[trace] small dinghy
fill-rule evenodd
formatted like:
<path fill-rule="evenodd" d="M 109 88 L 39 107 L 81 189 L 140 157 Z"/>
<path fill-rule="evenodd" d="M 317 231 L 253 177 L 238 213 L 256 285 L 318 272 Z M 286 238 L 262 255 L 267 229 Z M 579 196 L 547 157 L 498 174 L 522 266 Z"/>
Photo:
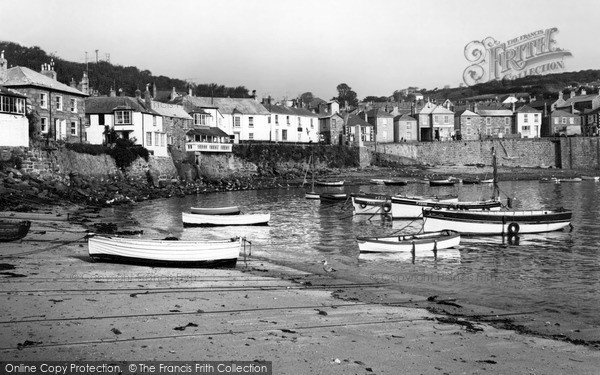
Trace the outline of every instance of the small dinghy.
<path fill-rule="evenodd" d="M 270 213 L 229 215 L 214 215 L 194 214 L 182 212 L 182 216 L 183 226 L 233 226 L 268 225 L 270 218 Z"/>
<path fill-rule="evenodd" d="M 6 242 L 15 241 L 24 238 L 28 233 L 31 225 L 31 221 L 27 220 L 10 220 L 0 219 L 0 242 Z"/>
<path fill-rule="evenodd" d="M 435 251 L 459 246 L 460 240 L 460 234 L 456 232 L 446 230 L 442 231 L 417 234 L 382 237 L 357 237 L 358 246 L 361 253 L 366 252 L 385 252 L 389 253 L 402 252 L 412 252 L 416 254 L 420 252 Z"/>
<path fill-rule="evenodd" d="M 191 207 L 190 212 L 194 214 L 217 215 L 238 215 L 241 211 L 239 206 L 229 206 L 225 207 Z"/>

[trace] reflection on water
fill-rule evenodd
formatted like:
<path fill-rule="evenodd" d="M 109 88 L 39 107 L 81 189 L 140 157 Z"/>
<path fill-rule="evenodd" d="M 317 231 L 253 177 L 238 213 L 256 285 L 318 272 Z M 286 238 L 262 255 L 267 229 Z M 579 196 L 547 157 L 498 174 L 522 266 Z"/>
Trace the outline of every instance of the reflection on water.
<path fill-rule="evenodd" d="M 536 181 L 511 181 L 499 183 L 503 197 L 512 197 L 514 209 L 549 209 L 564 207 L 573 210 L 573 230 L 520 236 L 509 240 L 501 237 L 463 237 L 459 249 L 440 250 L 435 254 L 413 258 L 411 254 L 359 255 L 356 236 L 377 236 L 418 232 L 422 226 L 422 220 L 400 220 L 392 222 L 366 216 L 354 216 L 349 202 L 322 204 L 317 200 L 306 200 L 302 189 L 288 189 L 215 193 L 146 202 L 138 205 L 131 212 L 145 232 L 158 237 L 170 232 L 184 239 L 215 239 L 244 236 L 252 240 L 252 253 L 269 259 L 305 266 L 320 263 L 324 258 L 348 275 L 390 283 L 408 291 L 445 295 L 478 304 L 522 311 L 547 311 L 557 315 L 557 321 L 574 318 L 591 325 L 600 324 L 597 314 L 600 277 L 600 231 L 598 225 L 600 214 L 600 183 L 590 181 L 568 184 L 542 184 Z M 181 213 L 193 206 L 224 206 L 240 205 L 243 212 L 270 211 L 272 216 L 269 226 L 182 228 Z M 456 194 L 464 201 L 490 198 L 493 188 L 489 185 L 460 185 L 434 188 L 416 182 L 403 187 L 372 185 L 346 187 L 346 192 L 401 193 L 409 195 Z"/>

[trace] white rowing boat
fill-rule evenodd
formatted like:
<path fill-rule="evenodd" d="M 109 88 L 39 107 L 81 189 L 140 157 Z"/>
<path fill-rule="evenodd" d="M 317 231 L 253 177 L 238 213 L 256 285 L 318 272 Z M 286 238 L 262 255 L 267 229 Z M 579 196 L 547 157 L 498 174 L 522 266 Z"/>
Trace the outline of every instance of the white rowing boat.
<path fill-rule="evenodd" d="M 183 212 L 182 215 L 183 226 L 230 226 L 267 225 L 270 219 L 270 213 L 230 215 L 212 215 L 194 214 Z"/>
<path fill-rule="evenodd" d="M 238 215 L 241 211 L 239 206 L 226 206 L 222 207 L 191 207 L 190 212 L 194 214 L 217 215 Z"/>
<path fill-rule="evenodd" d="M 415 234 L 383 237 L 357 237 L 357 240 L 360 252 L 385 252 L 389 253 L 396 252 L 412 252 L 416 254 L 423 252 L 435 251 L 449 248 L 458 247 L 460 242 L 460 234 L 452 231 L 441 231 L 437 232 Z"/>

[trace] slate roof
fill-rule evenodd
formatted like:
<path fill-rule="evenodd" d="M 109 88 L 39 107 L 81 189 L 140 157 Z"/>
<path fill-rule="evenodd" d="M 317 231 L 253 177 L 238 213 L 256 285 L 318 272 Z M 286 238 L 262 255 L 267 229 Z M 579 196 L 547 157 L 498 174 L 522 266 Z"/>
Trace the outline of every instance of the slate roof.
<path fill-rule="evenodd" d="M 576 103 L 592 101 L 594 98 L 598 97 L 598 94 L 592 94 L 588 95 L 582 95 L 571 97 L 564 99 L 564 102 L 559 104 L 557 102 L 557 108 L 559 108 L 571 106 L 571 103 Z"/>
<path fill-rule="evenodd" d="M 459 117 L 464 115 L 465 116 L 480 116 L 479 114 L 471 111 L 467 109 L 465 109 L 455 112 L 455 117 Z"/>
<path fill-rule="evenodd" d="M 387 117 L 385 118 L 394 117 L 394 116 L 379 107 L 376 108 L 370 109 L 371 110 L 367 111 L 367 116 L 370 117 L 375 117 L 380 118 Z"/>
<path fill-rule="evenodd" d="M 0 94 L 7 96 L 17 97 L 22 98 L 26 98 L 26 96 L 9 89 L 2 86 L 0 86 Z"/>
<path fill-rule="evenodd" d="M 81 96 L 88 96 L 88 95 L 75 88 L 57 81 L 40 73 L 26 67 L 17 66 L 7 70 L 7 80 L 0 83 L 1 84 L 8 87 L 25 87 L 30 86 L 46 88 L 54 91 L 58 91 Z"/>
<path fill-rule="evenodd" d="M 571 117 L 575 118 L 579 117 L 578 115 L 568 112 L 561 110 L 556 110 L 549 114 L 553 117 L 559 117 L 557 116 L 564 117 Z"/>
<path fill-rule="evenodd" d="M 161 114 L 150 108 L 147 108 L 145 103 L 143 100 L 132 97 L 122 96 L 124 97 L 89 97 L 85 99 L 86 114 L 111 114 L 116 108 L 123 109 L 130 109 L 136 112 L 146 113 L 155 115 L 159 115 Z"/>
<path fill-rule="evenodd" d="M 185 111 L 181 105 L 160 102 L 156 101 L 151 102 L 152 109 L 162 116 L 186 119 L 192 119 L 192 117 Z"/>
<path fill-rule="evenodd" d="M 402 121 L 417 121 L 416 119 L 412 117 L 407 114 L 401 114 L 403 115 L 399 115 L 393 118 L 395 122 Z"/>
<path fill-rule="evenodd" d="M 272 105 L 274 104 L 268 105 L 268 104 L 264 107 L 272 114 L 277 114 L 294 116 L 307 117 L 311 117 L 318 118 L 317 114 L 304 108 L 298 108 L 290 107 L 279 105 Z"/>
<path fill-rule="evenodd" d="M 229 137 L 229 135 L 223 131 L 223 130 L 217 127 L 203 126 L 199 126 L 189 130 L 186 135 L 202 135 L 220 137 Z"/>
<path fill-rule="evenodd" d="M 184 105 L 184 107 L 189 108 L 188 106 L 192 106 L 202 108 L 218 108 L 222 114 L 233 114 L 235 111 L 245 115 L 269 115 L 270 113 L 262 104 L 251 98 L 220 98 L 200 97 L 190 96 L 188 95 L 182 98 L 176 98 L 172 103 L 180 103 Z"/>
<path fill-rule="evenodd" d="M 373 125 L 365 121 L 361 116 L 355 115 L 348 115 L 346 121 L 345 121 L 347 126 L 354 126 L 359 125 L 362 127 L 374 126 Z"/>
<path fill-rule="evenodd" d="M 541 113 L 541 111 L 539 110 L 537 110 L 527 105 L 523 105 L 525 106 L 520 107 L 517 109 L 516 109 L 515 113 Z"/>

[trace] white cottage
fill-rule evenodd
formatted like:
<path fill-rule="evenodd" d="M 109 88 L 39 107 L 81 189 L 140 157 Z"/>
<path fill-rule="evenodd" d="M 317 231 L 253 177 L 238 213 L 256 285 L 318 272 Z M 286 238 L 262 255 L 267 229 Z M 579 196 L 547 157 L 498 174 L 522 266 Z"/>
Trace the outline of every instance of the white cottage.
<path fill-rule="evenodd" d="M 542 120 L 541 116 L 542 112 L 526 105 L 525 105 L 515 110 L 516 126 L 516 133 L 521 135 L 522 138 L 539 138 L 541 129 Z"/>
<path fill-rule="evenodd" d="M 26 97 L 4 87 L 0 86 L 0 146 L 18 147 L 20 146 L 29 147 L 29 123 L 25 114 L 26 104 Z"/>

